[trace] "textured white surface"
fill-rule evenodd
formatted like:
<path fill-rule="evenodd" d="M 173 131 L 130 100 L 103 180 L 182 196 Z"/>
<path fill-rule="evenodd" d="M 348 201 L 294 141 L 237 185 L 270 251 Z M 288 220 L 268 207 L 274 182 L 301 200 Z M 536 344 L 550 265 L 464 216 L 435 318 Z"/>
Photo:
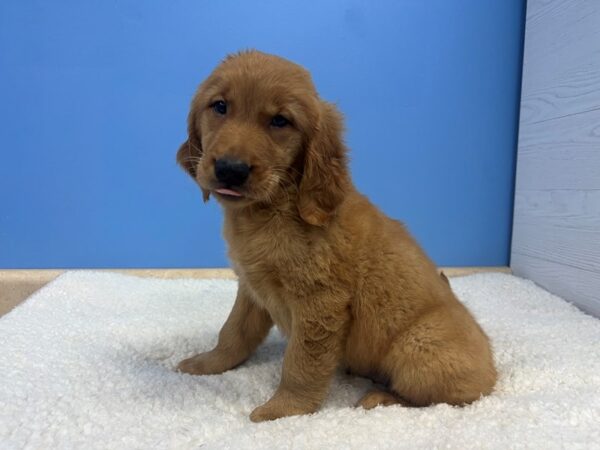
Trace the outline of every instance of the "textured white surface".
<path fill-rule="evenodd" d="M 105 273 L 69 272 L 50 284 L 0 320 L 0 448 L 9 448 L 247 448 L 499 448 L 600 448 L 600 322 L 527 281 L 505 274 L 483 274 L 450 280 L 456 293 L 469 306 L 493 341 L 500 379 L 494 394 L 464 408 L 441 405 L 425 408 L 388 407 L 367 411 L 350 407 L 370 385 L 368 381 L 339 374 L 320 413 L 254 425 L 247 417 L 253 408 L 267 400 L 278 384 L 284 341 L 275 331 L 247 363 L 220 376 L 189 376 L 172 371 L 179 359 L 211 348 L 234 299 L 236 282 L 220 280 L 152 280 Z"/>

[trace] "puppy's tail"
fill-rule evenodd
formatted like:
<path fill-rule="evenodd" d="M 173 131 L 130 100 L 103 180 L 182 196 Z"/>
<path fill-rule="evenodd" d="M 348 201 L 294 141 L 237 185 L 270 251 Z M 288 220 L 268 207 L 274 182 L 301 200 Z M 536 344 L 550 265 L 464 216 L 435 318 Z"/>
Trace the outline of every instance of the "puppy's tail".
<path fill-rule="evenodd" d="M 449 281 L 447 277 L 442 270 L 440 273 L 440 277 L 445 281 L 448 286 L 450 286 L 450 285 Z"/>

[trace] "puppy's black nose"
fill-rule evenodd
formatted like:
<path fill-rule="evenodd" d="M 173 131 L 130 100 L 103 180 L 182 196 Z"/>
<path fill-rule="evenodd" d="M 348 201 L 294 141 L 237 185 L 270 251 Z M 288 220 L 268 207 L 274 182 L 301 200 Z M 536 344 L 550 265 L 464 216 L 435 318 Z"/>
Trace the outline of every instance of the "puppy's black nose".
<path fill-rule="evenodd" d="M 217 180 L 222 183 L 229 186 L 239 186 L 243 184 L 249 176 L 250 170 L 250 166 L 242 161 L 223 158 L 215 161 L 214 169 Z"/>

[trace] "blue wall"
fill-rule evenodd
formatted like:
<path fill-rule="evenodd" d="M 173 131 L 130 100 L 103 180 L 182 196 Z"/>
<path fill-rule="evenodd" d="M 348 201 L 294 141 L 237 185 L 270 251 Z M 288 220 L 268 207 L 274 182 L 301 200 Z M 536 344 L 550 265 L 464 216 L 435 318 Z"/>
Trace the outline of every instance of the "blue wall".
<path fill-rule="evenodd" d="M 202 205 L 199 191 L 175 164 L 175 152 L 184 138 L 188 104 L 197 85 L 225 54 L 244 48 L 256 48 L 287 57 L 309 68 L 323 97 L 338 103 L 346 116 L 354 179 L 358 187 L 390 215 L 404 221 L 439 265 L 505 265 L 508 261 L 511 221 L 523 13 L 523 0 L 432 0 L 228 1 L 31 1 L 9 0 L 0 2 L 0 268 L 97 267 L 215 267 L 227 265 L 221 231 L 221 214 L 214 202 Z"/>

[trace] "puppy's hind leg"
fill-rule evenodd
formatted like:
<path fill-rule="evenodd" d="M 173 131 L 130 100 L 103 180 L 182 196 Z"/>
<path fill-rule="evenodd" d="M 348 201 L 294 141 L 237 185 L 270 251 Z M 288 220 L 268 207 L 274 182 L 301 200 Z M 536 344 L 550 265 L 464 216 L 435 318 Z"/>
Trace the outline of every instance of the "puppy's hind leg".
<path fill-rule="evenodd" d="M 393 343 L 384 363 L 384 369 L 390 378 L 389 387 L 415 406 L 427 406 L 437 403 L 445 403 L 453 405 L 463 405 L 468 404 L 492 392 L 497 376 L 490 347 L 486 336 L 464 307 L 455 306 L 434 309 L 417 321 Z"/>

